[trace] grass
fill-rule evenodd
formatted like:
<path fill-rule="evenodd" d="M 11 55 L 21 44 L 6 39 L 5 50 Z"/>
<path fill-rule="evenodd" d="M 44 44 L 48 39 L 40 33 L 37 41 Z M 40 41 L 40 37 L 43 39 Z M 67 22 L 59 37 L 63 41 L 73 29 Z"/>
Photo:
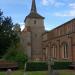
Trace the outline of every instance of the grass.
<path fill-rule="evenodd" d="M 61 74 L 59 75 L 75 75 L 74 69 L 73 71 L 71 70 L 62 70 L 58 72 Z"/>
<path fill-rule="evenodd" d="M 16 71 L 12 72 L 12 74 L 10 75 L 24 75 L 23 71 L 19 70 L 21 71 Z M 0 75 L 7 75 L 6 72 L 2 72 L 4 71 L 0 72 Z"/>
<path fill-rule="evenodd" d="M 27 75 L 47 75 L 47 72 L 41 71 L 43 72 L 38 71 L 34 71 L 36 72 L 27 72 Z M 13 71 L 11 75 L 24 75 L 24 72 L 22 71 L 14 71 L 14 73 Z M 0 75 L 6 75 L 6 72 L 0 72 Z"/>
<path fill-rule="evenodd" d="M 35 72 L 29 72 L 28 75 L 48 75 L 46 71 L 41 71 L 43 72 L 37 71 Z"/>
<path fill-rule="evenodd" d="M 48 75 L 48 72 L 46 71 L 34 71 L 30 72 L 27 72 L 27 75 Z M 60 70 L 59 73 L 61 75 L 75 75 L 75 72 L 74 71 L 66 70 Z M 12 74 L 10 75 L 24 75 L 24 74 L 23 70 L 19 70 L 21 71 L 16 71 L 12 72 Z M 0 75 L 6 75 L 6 72 L 0 72 Z"/>

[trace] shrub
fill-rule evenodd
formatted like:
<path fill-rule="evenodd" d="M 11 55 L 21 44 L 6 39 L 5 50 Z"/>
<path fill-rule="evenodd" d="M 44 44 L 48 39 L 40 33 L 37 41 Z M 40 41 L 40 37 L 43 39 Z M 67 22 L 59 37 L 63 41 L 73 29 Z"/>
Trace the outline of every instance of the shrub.
<path fill-rule="evenodd" d="M 73 64 L 71 63 L 73 62 L 55 62 L 53 66 L 52 65 L 53 69 L 69 69 L 69 65 Z"/>
<path fill-rule="evenodd" d="M 29 71 L 44 71 L 48 69 L 47 63 L 45 62 L 28 62 L 26 66 L 26 70 Z"/>
<path fill-rule="evenodd" d="M 24 68 L 24 65 L 26 61 L 27 63 L 27 59 L 28 59 L 26 55 L 27 54 L 23 54 L 25 53 L 23 52 L 18 49 L 16 50 L 15 48 L 13 49 L 9 52 L 3 57 L 4 60 L 13 61 L 17 63 L 19 67 L 20 68 Z"/>
<path fill-rule="evenodd" d="M 47 71 L 48 70 L 48 66 L 47 62 L 28 62 L 26 66 L 26 70 L 29 71 Z M 61 69 L 69 69 L 69 65 L 73 64 L 71 63 L 73 62 L 54 62 L 54 65 L 50 66 L 54 69 L 58 69 L 56 70 Z"/>

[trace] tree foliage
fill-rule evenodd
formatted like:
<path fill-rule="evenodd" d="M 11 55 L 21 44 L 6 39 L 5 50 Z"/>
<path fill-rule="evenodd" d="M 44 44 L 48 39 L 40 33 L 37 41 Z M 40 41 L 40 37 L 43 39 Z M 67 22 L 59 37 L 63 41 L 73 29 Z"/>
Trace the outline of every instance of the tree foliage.
<path fill-rule="evenodd" d="M 20 46 L 20 36 L 19 38 L 20 34 L 20 29 L 21 31 L 20 26 L 17 22 L 15 25 L 14 25 L 12 21 L 11 17 L 6 17 L 4 16 L 2 11 L 0 9 L 0 57 L 2 57 L 2 59 L 11 61 L 18 62 L 19 66 L 23 67 L 26 61 L 27 61 L 27 57 L 25 53 L 23 51 L 21 47 L 20 49 L 21 44 Z"/>
<path fill-rule="evenodd" d="M 16 45 L 16 44 L 19 40 L 19 38 L 17 34 L 13 29 L 14 26 L 12 21 L 11 17 L 6 16 L 8 17 L 6 17 L 4 16 L 2 11 L 0 9 L 0 57 L 5 54 L 10 46 L 15 45 Z"/>
<path fill-rule="evenodd" d="M 18 63 L 19 68 L 24 68 L 24 66 L 28 59 L 27 55 L 21 50 L 19 49 L 21 48 L 17 48 L 13 47 L 8 49 L 11 50 L 5 55 L 3 57 L 4 60 L 12 61 L 13 63 L 13 61 Z"/>

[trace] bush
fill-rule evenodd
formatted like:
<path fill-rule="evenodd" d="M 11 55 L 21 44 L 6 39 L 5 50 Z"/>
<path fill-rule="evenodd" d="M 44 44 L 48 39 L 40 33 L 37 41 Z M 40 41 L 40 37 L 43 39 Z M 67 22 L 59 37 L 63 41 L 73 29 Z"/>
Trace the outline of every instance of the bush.
<path fill-rule="evenodd" d="M 44 71 L 48 69 L 48 66 L 46 62 L 28 62 L 26 66 L 26 70 L 29 71 Z"/>
<path fill-rule="evenodd" d="M 26 66 L 26 70 L 29 71 L 47 71 L 48 70 L 48 66 L 47 62 L 28 62 Z M 73 62 L 54 62 L 54 65 L 51 66 L 52 68 L 57 70 L 60 69 L 69 69 L 69 65 L 73 64 L 71 63 Z"/>
<path fill-rule="evenodd" d="M 53 66 L 52 65 L 53 69 L 69 69 L 69 65 L 73 64 L 71 63 L 73 62 L 55 62 Z"/>
<path fill-rule="evenodd" d="M 20 69 L 24 68 L 24 65 L 26 61 L 27 63 L 27 59 L 28 59 L 26 55 L 27 54 L 23 54 L 25 53 L 23 52 L 18 49 L 16 50 L 14 47 L 11 51 L 10 49 L 10 52 L 9 52 L 4 56 L 3 57 L 4 60 L 12 61 L 13 63 L 13 61 L 17 63 Z"/>
<path fill-rule="evenodd" d="M 24 66 L 27 61 L 27 56 L 23 53 L 19 52 L 16 54 L 15 61 L 18 63 L 19 67 L 20 68 L 22 68 L 20 69 L 24 68 Z"/>

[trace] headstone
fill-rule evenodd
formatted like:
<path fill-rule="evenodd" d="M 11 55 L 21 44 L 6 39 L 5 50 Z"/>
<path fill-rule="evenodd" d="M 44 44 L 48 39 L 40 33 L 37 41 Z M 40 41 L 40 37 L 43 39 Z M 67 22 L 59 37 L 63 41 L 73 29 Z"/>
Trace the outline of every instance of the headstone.
<path fill-rule="evenodd" d="M 24 71 L 24 75 L 27 75 L 26 68 L 26 64 L 25 62 Z"/>
<path fill-rule="evenodd" d="M 54 62 L 52 58 L 49 58 L 48 61 L 48 75 L 52 75 L 53 74 L 53 70 L 52 65 L 54 65 Z"/>
<path fill-rule="evenodd" d="M 52 75 L 59 75 L 59 72 L 55 70 L 52 72 Z"/>
<path fill-rule="evenodd" d="M 24 71 L 26 71 L 26 64 L 25 62 Z"/>
<path fill-rule="evenodd" d="M 11 75 L 12 74 L 12 70 L 10 69 L 9 68 L 6 72 L 6 75 Z"/>

